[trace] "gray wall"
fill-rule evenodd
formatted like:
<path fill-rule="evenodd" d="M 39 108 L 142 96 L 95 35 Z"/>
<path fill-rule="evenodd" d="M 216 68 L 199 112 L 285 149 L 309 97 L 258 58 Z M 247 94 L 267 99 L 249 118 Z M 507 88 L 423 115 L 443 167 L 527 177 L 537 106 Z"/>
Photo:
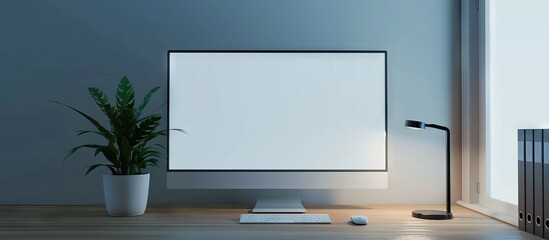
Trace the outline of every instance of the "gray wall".
<path fill-rule="evenodd" d="M 0 204 L 102 204 L 101 170 L 84 177 L 84 167 L 93 162 L 92 153 L 83 151 L 62 164 L 66 149 L 76 144 L 94 141 L 93 137 L 75 137 L 75 130 L 90 128 L 85 120 L 64 108 L 44 101 L 50 99 L 64 101 L 93 114 L 100 114 L 87 94 L 87 87 L 96 86 L 107 90 L 112 99 L 116 83 L 126 74 L 133 82 L 139 95 L 154 86 L 162 86 L 163 91 L 155 97 L 150 106 L 159 106 L 166 101 L 166 49 L 363 49 L 388 51 L 389 111 L 389 190 L 303 190 L 305 203 L 333 203 L 344 204 L 367 203 L 444 203 L 444 133 L 433 130 L 421 132 L 407 130 L 403 125 L 405 118 L 419 119 L 450 126 L 453 132 L 453 200 L 459 199 L 461 190 L 460 87 L 460 6 L 459 0 L 279 0 L 235 0 L 155 1 L 143 0 L 85 1 L 63 0 L 1 0 L 0 5 L 0 113 L 0 168 Z M 152 169 L 150 203 L 251 203 L 257 191 L 247 190 L 191 191 L 166 189 L 165 162 L 160 169 Z M 165 115 L 165 107 L 158 110 Z"/>

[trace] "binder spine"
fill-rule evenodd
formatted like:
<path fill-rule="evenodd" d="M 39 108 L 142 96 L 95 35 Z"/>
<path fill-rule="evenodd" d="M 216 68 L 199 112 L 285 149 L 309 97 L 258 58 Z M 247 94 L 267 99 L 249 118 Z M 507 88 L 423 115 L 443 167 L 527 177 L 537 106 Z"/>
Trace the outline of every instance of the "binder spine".
<path fill-rule="evenodd" d="M 525 150 L 525 132 L 523 129 L 519 129 L 518 132 L 518 228 L 523 231 L 526 230 L 525 226 L 526 222 L 525 217 L 526 219 L 525 208 Z"/>
<path fill-rule="evenodd" d="M 525 192 L 526 226 L 526 231 L 529 233 L 534 234 L 534 179 L 533 148 L 533 130 L 527 129 L 525 132 Z"/>
<path fill-rule="evenodd" d="M 533 216 L 534 234 L 539 237 L 544 237 L 544 228 L 543 224 L 544 220 L 543 216 L 544 216 L 543 182 L 543 161 L 542 163 L 543 150 L 542 145 L 543 147 L 543 129 L 534 129 L 534 160 L 533 158 L 534 165 L 534 188 L 534 214 Z"/>
<path fill-rule="evenodd" d="M 543 202 L 549 202 L 549 129 L 544 129 L 543 132 L 543 189 Z M 544 214 L 543 215 L 543 225 L 544 235 L 545 239 L 549 239 L 549 206 L 544 204 L 543 209 Z"/>

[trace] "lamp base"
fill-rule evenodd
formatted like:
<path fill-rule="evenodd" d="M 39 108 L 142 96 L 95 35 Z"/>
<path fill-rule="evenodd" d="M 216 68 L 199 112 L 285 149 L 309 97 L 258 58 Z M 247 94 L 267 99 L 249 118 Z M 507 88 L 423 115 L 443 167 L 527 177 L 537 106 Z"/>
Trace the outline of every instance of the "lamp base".
<path fill-rule="evenodd" d="M 439 210 L 416 210 L 412 212 L 412 216 L 416 218 L 424 219 L 439 220 L 453 219 L 453 214 L 450 212 L 443 211 Z"/>

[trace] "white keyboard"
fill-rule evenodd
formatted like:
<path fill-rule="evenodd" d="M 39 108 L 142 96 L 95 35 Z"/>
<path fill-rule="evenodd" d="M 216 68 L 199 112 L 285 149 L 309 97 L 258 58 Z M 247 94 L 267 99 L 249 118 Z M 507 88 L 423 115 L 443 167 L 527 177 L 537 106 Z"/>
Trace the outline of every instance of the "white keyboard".
<path fill-rule="evenodd" d="M 275 214 L 241 214 L 240 219 L 240 224 L 263 224 L 261 223 L 270 224 L 284 224 L 288 223 L 293 224 L 330 224 L 331 220 L 328 214 Z"/>

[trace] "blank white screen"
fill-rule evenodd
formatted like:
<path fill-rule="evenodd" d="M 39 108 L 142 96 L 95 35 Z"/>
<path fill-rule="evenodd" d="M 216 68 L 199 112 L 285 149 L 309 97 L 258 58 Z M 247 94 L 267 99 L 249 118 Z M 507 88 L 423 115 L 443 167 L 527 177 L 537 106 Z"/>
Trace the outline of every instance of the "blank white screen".
<path fill-rule="evenodd" d="M 169 57 L 169 127 L 186 129 L 188 135 L 171 132 L 169 139 L 169 170 L 386 170 L 385 147 L 385 53 L 254 53 L 170 52 Z"/>

